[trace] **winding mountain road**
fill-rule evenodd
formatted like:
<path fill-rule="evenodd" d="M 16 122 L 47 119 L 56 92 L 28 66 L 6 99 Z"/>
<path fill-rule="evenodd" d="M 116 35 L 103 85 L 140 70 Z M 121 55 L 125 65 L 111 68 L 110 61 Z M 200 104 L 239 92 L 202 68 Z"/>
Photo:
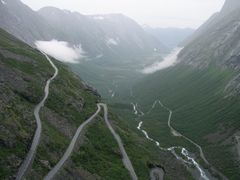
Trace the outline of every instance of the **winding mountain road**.
<path fill-rule="evenodd" d="M 131 176 L 132 180 L 136 180 L 138 179 L 133 167 L 133 166 L 129 158 L 123 145 L 122 141 L 120 137 L 115 131 L 111 125 L 108 119 L 108 109 L 106 104 L 100 103 L 100 106 L 102 106 L 104 110 L 104 118 L 107 125 L 112 134 L 117 142 L 121 152 L 122 156 L 122 160 L 125 167 L 129 172 Z"/>
<path fill-rule="evenodd" d="M 77 141 L 80 134 L 85 127 L 86 126 L 98 115 L 101 109 L 101 108 L 99 104 L 97 104 L 98 109 L 97 110 L 94 115 L 93 115 L 87 120 L 80 125 L 75 134 L 70 144 L 64 154 L 60 160 L 54 167 L 44 178 L 44 180 L 49 180 L 53 178 L 61 168 L 69 157 L 70 157 Z"/>
<path fill-rule="evenodd" d="M 45 94 L 44 97 L 40 103 L 36 105 L 35 109 L 34 110 L 34 115 L 36 120 L 37 126 L 31 146 L 31 147 L 26 157 L 20 167 L 17 174 L 16 179 L 16 180 L 20 180 L 23 179 L 29 169 L 30 169 L 34 159 L 34 156 L 36 153 L 37 148 L 40 140 L 42 129 L 41 119 L 40 118 L 39 113 L 42 107 L 44 107 L 44 104 L 48 97 L 49 93 L 49 88 L 51 81 L 55 79 L 58 74 L 58 69 L 47 55 L 43 53 L 55 71 L 54 75 L 49 79 L 47 80 L 44 91 Z"/>
<path fill-rule="evenodd" d="M 69 157 L 70 157 L 80 134 L 84 128 L 86 126 L 98 115 L 101 109 L 101 107 L 103 107 L 104 113 L 104 118 L 107 126 L 111 132 L 117 142 L 122 155 L 122 160 L 125 167 L 129 172 L 131 176 L 132 180 L 136 180 L 138 179 L 135 172 L 131 162 L 127 154 L 120 137 L 114 130 L 111 125 L 108 119 L 108 109 L 106 104 L 100 103 L 98 104 L 97 105 L 97 110 L 94 115 L 93 115 L 79 126 L 67 149 L 64 154 L 60 160 L 54 167 L 44 178 L 44 180 L 48 180 L 52 179 L 61 168 Z M 16 179 L 17 180 L 23 180 L 26 175 L 28 170 L 30 170 L 36 153 L 37 148 L 39 144 L 42 130 L 42 125 L 39 113 L 40 113 L 41 108 L 45 106 L 44 105 L 48 97 L 50 84 L 56 77 L 58 74 L 58 69 L 51 60 L 45 53 L 41 52 L 46 58 L 49 62 L 55 71 L 53 76 L 49 79 L 47 81 L 44 90 L 44 96 L 40 103 L 35 106 L 34 111 L 34 115 L 36 120 L 37 126 L 31 146 L 31 147 L 26 157 L 20 167 L 17 174 Z"/>
<path fill-rule="evenodd" d="M 107 105 L 102 103 L 100 103 L 96 105 L 98 108 L 94 115 L 93 114 L 90 118 L 80 125 L 75 134 L 70 144 L 64 154 L 60 160 L 54 167 L 44 178 L 44 180 L 51 180 L 59 171 L 67 160 L 71 155 L 72 153 L 79 136 L 82 131 L 99 113 L 102 107 L 104 111 L 104 116 L 105 122 L 107 125 L 107 126 L 111 132 L 117 142 L 122 155 L 122 160 L 125 167 L 129 172 L 132 178 L 132 180 L 137 180 L 137 177 L 131 162 L 124 148 L 123 144 L 119 135 L 115 132 L 110 123 L 108 119 L 108 112 Z"/>

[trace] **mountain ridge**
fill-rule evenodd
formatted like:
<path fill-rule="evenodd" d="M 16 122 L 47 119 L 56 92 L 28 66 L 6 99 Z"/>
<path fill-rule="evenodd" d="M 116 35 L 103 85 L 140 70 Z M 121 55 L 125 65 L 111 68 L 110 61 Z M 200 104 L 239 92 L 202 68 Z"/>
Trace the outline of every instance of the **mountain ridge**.
<path fill-rule="evenodd" d="M 14 35 L 17 37 L 30 45 L 34 46 L 34 41 L 37 39 L 42 39 L 51 40 L 51 32 L 54 32 L 54 28 L 44 21 L 44 19 L 36 14 L 33 10 L 19 0 L 9 0 L 4 3 L 0 2 L 0 27 L 5 30 Z M 17 24 L 17 29 L 16 27 Z M 32 27 L 30 28 L 27 27 Z"/>
<path fill-rule="evenodd" d="M 100 15 L 106 17 L 100 20 L 96 15 L 91 16 L 83 15 L 78 12 L 73 12 L 52 7 L 47 7 L 43 8 L 38 11 L 34 11 L 19 0 L 9 0 L 6 4 L 0 3 L 0 27 L 4 29 L 35 48 L 35 41 L 39 40 L 48 41 L 55 39 L 61 41 L 65 41 L 69 42 L 71 46 L 77 46 L 81 44 L 89 59 L 100 60 L 115 63 L 131 59 L 135 59 L 136 62 L 139 58 L 134 58 L 152 54 L 154 53 L 156 48 L 160 52 L 166 52 L 167 48 L 158 40 L 154 38 L 143 30 L 141 26 L 137 24 L 133 19 L 121 14 Z"/>
<path fill-rule="evenodd" d="M 238 60 L 239 59 L 240 43 L 239 39 L 240 23 L 239 25 L 240 6 L 235 6 L 233 10 L 227 8 L 230 2 L 236 2 L 240 5 L 239 1 L 226 1 L 226 4 L 222 11 L 214 15 L 193 34 L 185 44 L 185 48 L 181 51 L 178 57 L 180 61 L 185 62 L 194 66 L 201 68 L 207 67 L 212 63 L 217 64 L 221 66 L 227 66 L 233 69 L 240 69 L 240 64 Z"/>
<path fill-rule="evenodd" d="M 221 10 L 221 14 L 226 15 L 232 12 L 233 11 L 238 9 L 239 7 L 240 9 L 240 1 L 236 0 L 226 0 Z"/>
<path fill-rule="evenodd" d="M 100 55 L 104 55 L 101 59 L 115 59 L 122 60 L 126 58 L 129 59 L 137 56 L 139 57 L 145 54 L 150 54 L 154 52 L 154 49 L 157 49 L 161 52 L 167 49 L 156 39 L 149 35 L 144 31 L 140 25 L 130 18 L 122 14 L 115 14 L 93 15 L 82 15 L 77 12 L 72 12 L 50 7 L 46 7 L 39 10 L 38 12 L 48 23 L 53 25 L 59 29 L 66 34 L 66 40 L 70 41 L 70 43 L 75 44 L 81 43 L 84 50 L 89 54 L 90 58 L 94 58 Z"/>

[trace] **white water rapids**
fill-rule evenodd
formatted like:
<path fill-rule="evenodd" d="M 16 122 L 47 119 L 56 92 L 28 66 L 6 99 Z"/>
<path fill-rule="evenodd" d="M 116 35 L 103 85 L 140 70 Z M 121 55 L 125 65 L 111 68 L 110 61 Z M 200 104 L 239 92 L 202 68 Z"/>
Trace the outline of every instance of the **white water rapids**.
<path fill-rule="evenodd" d="M 147 132 L 143 128 L 142 130 L 143 121 L 140 121 L 137 127 L 137 129 L 143 133 L 148 140 L 154 142 L 159 149 L 163 151 L 168 151 L 172 153 L 176 158 L 177 159 L 181 161 L 188 167 L 194 166 L 198 171 L 200 174 L 200 180 L 209 180 L 209 179 L 205 172 L 201 167 L 196 161 L 190 154 L 186 148 L 178 146 L 175 146 L 167 148 L 162 147 L 159 142 L 150 137 L 149 136 Z M 174 136 L 183 136 L 178 132 L 171 126 L 171 122 L 172 112 L 169 108 L 165 107 L 159 100 L 156 100 L 153 104 L 151 108 L 147 113 L 148 114 L 155 108 L 158 103 L 162 108 L 166 109 L 169 113 L 168 124 L 168 126 L 171 132 Z M 139 116 L 140 117 L 144 116 L 145 114 L 139 109 L 137 104 L 131 103 L 131 104 L 133 107 L 134 114 Z M 184 158 L 184 159 L 177 154 L 175 150 L 177 149 L 181 150 L 181 155 L 186 158 Z"/>

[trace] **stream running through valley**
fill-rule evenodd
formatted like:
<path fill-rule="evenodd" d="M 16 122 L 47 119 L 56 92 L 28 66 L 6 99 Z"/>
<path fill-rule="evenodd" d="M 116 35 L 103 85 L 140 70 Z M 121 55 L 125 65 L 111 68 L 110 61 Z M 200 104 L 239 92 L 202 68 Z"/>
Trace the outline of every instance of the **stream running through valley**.
<path fill-rule="evenodd" d="M 154 143 L 159 149 L 163 151 L 167 151 L 174 155 L 174 157 L 184 163 L 189 170 L 193 167 L 198 171 L 199 175 L 194 175 L 197 173 L 193 173 L 193 175 L 195 179 L 201 180 L 205 180 L 216 179 L 213 177 L 204 169 L 198 163 L 191 155 L 187 149 L 187 148 L 179 146 L 174 146 L 167 148 L 165 148 L 161 146 L 159 141 L 152 139 L 154 138 L 149 137 L 148 132 L 142 128 L 144 122 L 140 121 L 137 127 L 137 129 L 143 133 L 148 140 Z M 168 126 L 170 130 L 172 135 L 178 137 L 182 137 L 187 140 L 191 143 L 193 144 L 199 149 L 201 158 L 208 164 L 209 164 L 204 155 L 201 147 L 190 139 L 184 136 L 176 130 L 171 126 L 171 120 L 173 112 L 168 108 L 162 104 L 161 100 L 156 100 L 153 104 L 151 108 L 146 114 L 150 114 L 152 110 L 156 108 L 157 105 L 160 105 L 161 108 L 163 108 L 169 112 L 168 121 Z M 145 114 L 138 108 L 138 104 L 130 103 L 133 107 L 134 114 L 138 116 L 140 118 L 144 116 Z M 180 150 L 181 154 L 181 156 L 177 154 L 176 150 Z"/>

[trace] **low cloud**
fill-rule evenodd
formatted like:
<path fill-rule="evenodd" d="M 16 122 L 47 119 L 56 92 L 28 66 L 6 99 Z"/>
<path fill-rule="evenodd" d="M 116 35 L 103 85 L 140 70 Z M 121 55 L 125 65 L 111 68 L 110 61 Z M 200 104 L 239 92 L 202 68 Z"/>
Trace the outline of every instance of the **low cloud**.
<path fill-rule="evenodd" d="M 72 63 L 78 63 L 84 56 L 84 51 L 81 47 L 81 43 L 79 46 L 69 47 L 71 46 L 67 43 L 69 42 L 62 41 L 52 40 L 50 41 L 36 41 L 35 44 L 36 45 L 38 49 L 55 58 L 63 62 Z"/>
<path fill-rule="evenodd" d="M 147 67 L 142 70 L 142 73 L 146 74 L 150 74 L 160 70 L 165 69 L 176 64 L 177 62 L 177 57 L 179 53 L 182 49 L 183 48 L 177 48 L 175 49 L 160 62 L 157 62 Z"/>

